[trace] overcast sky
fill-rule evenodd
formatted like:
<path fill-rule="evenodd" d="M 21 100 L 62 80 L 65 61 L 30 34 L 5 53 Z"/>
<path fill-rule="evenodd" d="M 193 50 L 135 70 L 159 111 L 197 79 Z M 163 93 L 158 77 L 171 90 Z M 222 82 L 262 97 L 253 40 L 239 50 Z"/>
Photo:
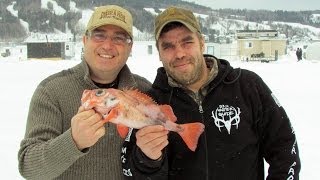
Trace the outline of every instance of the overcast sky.
<path fill-rule="evenodd" d="M 258 9 L 277 10 L 297 11 L 302 10 L 319 10 L 320 8 L 320 1 L 318 0 L 238 0 L 185 0 L 183 1 L 195 2 L 195 3 L 211 7 L 213 9 L 225 8 L 240 9 L 252 9 L 256 10 Z"/>

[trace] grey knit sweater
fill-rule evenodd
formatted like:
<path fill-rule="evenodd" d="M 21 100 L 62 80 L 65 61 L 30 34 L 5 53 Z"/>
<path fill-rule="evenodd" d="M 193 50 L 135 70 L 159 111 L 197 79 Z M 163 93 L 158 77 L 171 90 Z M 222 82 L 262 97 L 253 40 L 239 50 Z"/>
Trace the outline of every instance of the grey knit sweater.
<path fill-rule="evenodd" d="M 118 135 L 114 124 L 106 123 L 106 135 L 100 139 L 96 144 L 89 148 L 84 153 L 78 150 L 72 138 L 70 129 L 72 117 L 76 114 L 81 103 L 82 90 L 98 88 L 90 79 L 88 67 L 84 60 L 81 63 L 70 69 L 62 71 L 50 76 L 41 82 L 35 91 L 30 104 L 25 136 L 21 143 L 18 154 L 19 164 L 19 170 L 22 176 L 27 179 L 39 179 L 43 180 L 54 179 L 73 179 L 77 180 L 84 179 L 91 179 L 118 180 L 123 179 L 120 156 L 122 143 L 123 141 Z M 152 86 L 146 79 L 138 76 L 131 73 L 128 67 L 124 66 L 119 75 L 119 89 L 134 87 L 138 88 L 142 91 L 146 91 Z"/>

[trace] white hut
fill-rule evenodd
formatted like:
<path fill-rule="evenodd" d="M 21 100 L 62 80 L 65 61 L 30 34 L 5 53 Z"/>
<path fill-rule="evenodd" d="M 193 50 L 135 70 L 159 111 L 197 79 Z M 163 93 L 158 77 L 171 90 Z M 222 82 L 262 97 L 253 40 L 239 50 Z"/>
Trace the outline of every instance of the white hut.
<path fill-rule="evenodd" d="M 320 60 L 320 42 L 315 42 L 309 45 L 308 46 L 305 51 L 305 59 L 310 60 Z"/>

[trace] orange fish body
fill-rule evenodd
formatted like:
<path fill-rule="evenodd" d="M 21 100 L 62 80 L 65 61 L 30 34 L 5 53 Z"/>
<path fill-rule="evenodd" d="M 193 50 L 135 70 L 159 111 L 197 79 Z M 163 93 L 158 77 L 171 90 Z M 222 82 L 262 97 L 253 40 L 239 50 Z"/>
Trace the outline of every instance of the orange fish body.
<path fill-rule="evenodd" d="M 103 121 L 117 124 L 117 129 L 121 137 L 124 138 L 128 134 L 129 128 L 139 129 L 149 125 L 163 125 L 168 130 L 176 132 L 180 135 L 190 150 L 195 151 L 198 141 L 198 139 L 204 130 L 204 125 L 198 122 L 183 124 L 177 124 L 175 123 L 177 119 L 170 105 L 159 105 L 154 102 L 152 98 L 147 95 L 136 90 L 121 90 L 110 88 L 108 89 L 102 89 L 86 90 L 84 91 L 81 99 L 82 105 L 85 109 L 93 109 L 102 115 L 104 119 Z"/>

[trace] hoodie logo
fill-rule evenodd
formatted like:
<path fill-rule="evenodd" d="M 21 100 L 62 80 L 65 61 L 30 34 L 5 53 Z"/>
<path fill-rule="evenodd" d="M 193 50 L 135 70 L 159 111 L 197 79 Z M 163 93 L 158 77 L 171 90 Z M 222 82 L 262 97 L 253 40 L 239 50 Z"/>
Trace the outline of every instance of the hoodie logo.
<path fill-rule="evenodd" d="M 228 133 L 229 135 L 231 131 L 231 127 L 234 126 L 238 129 L 238 125 L 240 122 L 240 116 L 239 116 L 241 112 L 239 107 L 237 107 L 237 109 L 232 106 L 226 105 L 219 105 L 219 107 L 214 111 L 212 111 L 212 117 L 214 120 L 215 124 L 218 128 L 221 133 L 221 128 L 225 127 L 227 129 Z"/>

